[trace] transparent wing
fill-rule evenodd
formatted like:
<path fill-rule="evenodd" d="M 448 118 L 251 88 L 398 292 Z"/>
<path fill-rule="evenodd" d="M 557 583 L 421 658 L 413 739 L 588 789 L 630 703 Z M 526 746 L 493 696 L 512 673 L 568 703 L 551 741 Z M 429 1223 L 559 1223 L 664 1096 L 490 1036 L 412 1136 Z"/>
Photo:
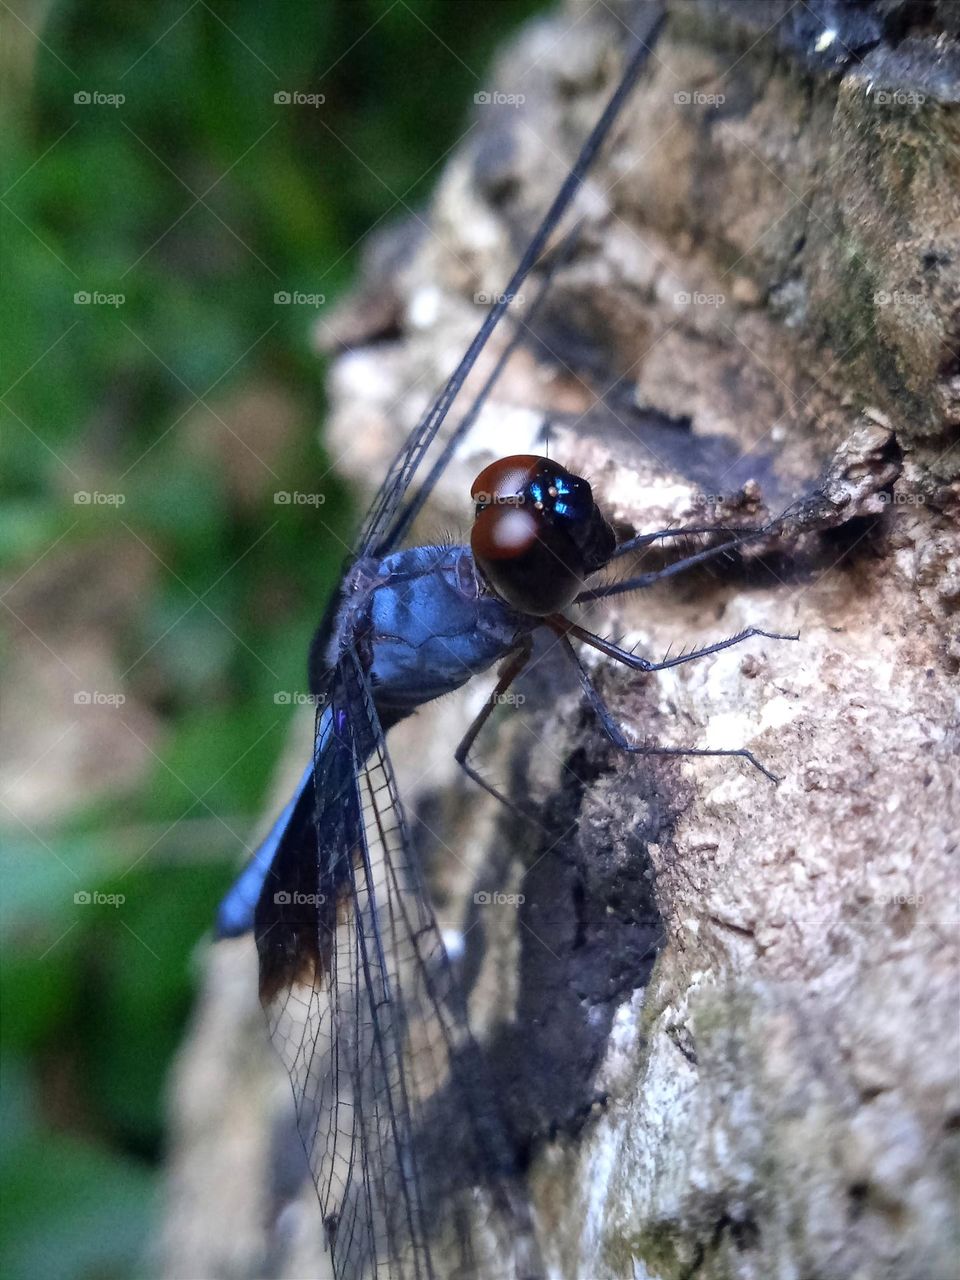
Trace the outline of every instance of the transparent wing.
<path fill-rule="evenodd" d="M 394 459 L 364 522 L 356 555 L 371 554 L 382 555 L 395 548 L 399 532 L 393 521 L 409 485 L 441 427 L 460 389 L 490 337 L 543 253 L 550 239 L 578 192 L 586 174 L 615 121 L 645 63 L 664 20 L 664 13 L 654 10 L 643 37 L 637 37 L 621 78 L 604 111 L 588 136 L 575 162 L 533 236 L 507 285 L 487 314 L 478 332 L 437 398 Z"/>
<path fill-rule="evenodd" d="M 299 1127 L 317 1188 L 337 1278 L 533 1277 L 540 1273 L 527 1210 L 510 1167 L 510 1150 L 484 1076 L 481 1055 L 470 1037 L 455 983 L 409 842 L 386 748 L 365 676 L 353 651 L 337 667 L 327 705 L 318 719 L 315 756 L 316 814 L 313 855 L 280 859 L 257 908 L 256 930 L 261 963 L 261 990 L 272 1036 L 291 1077 Z"/>

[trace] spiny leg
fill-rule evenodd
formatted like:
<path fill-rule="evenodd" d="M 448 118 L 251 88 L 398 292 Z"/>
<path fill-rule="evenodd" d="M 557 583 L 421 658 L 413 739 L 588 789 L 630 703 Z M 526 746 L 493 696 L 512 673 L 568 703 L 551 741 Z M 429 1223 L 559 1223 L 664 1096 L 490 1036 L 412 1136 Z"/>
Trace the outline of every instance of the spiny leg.
<path fill-rule="evenodd" d="M 795 509 L 803 504 L 798 500 L 771 521 L 729 541 L 693 554 L 660 569 L 637 575 L 622 581 L 586 590 L 578 595 L 575 602 L 581 604 L 646 588 L 657 582 L 684 572 L 693 567 L 724 555 L 771 532 L 782 524 Z M 723 530 L 716 527 L 712 529 L 693 528 L 642 535 L 623 544 L 614 552 L 614 558 L 656 539 L 663 536 L 678 536 L 684 533 L 717 532 Z"/>
<path fill-rule="evenodd" d="M 667 669 L 722 651 L 755 636 L 779 640 L 799 640 L 799 633 L 793 634 L 772 633 L 756 627 L 752 627 L 725 639 L 659 662 L 654 662 L 628 651 L 574 623 L 558 613 L 545 618 L 545 623 L 557 634 L 569 642 L 569 637 L 573 636 L 631 669 L 649 673 Z"/>
<path fill-rule="evenodd" d="M 747 748 L 732 749 L 676 748 L 635 744 L 628 740 L 596 689 L 569 639 L 564 634 L 561 638 L 561 643 L 577 670 L 581 685 L 588 703 L 596 715 L 606 735 L 618 749 L 633 755 L 702 756 L 740 757 L 746 760 L 772 782 L 777 783 L 781 780 L 757 760 Z"/>
<path fill-rule="evenodd" d="M 695 553 L 660 569 L 637 575 L 619 582 L 589 589 L 579 594 L 575 599 L 575 603 L 581 604 L 646 588 L 659 581 L 678 575 L 699 564 L 704 563 L 728 553 L 751 539 L 744 537 Z"/>
<path fill-rule="evenodd" d="M 639 534 L 619 544 L 616 548 L 611 559 L 617 559 L 632 552 L 643 549 L 661 539 L 670 538 L 678 538 L 690 535 L 721 534 L 750 535 L 761 531 L 755 526 L 730 526 L 715 525 L 711 526 L 686 526 L 660 530 L 645 534 Z"/>
<path fill-rule="evenodd" d="M 455 751 L 455 759 L 467 776 L 489 794 L 522 817 L 540 826 L 539 820 L 507 797 L 478 773 L 468 761 L 468 755 L 484 725 L 512 683 L 517 678 L 529 661 L 533 646 L 531 636 L 526 636 L 520 646 L 501 666 L 496 684 L 483 707 L 474 719 Z"/>

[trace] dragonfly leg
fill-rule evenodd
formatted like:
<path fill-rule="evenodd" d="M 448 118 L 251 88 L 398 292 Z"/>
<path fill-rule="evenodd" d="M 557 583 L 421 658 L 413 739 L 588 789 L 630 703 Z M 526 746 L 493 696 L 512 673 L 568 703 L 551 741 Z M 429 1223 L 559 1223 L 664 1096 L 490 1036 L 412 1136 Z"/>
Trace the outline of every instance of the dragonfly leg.
<path fill-rule="evenodd" d="M 668 538 L 678 538 L 690 535 L 725 534 L 746 535 L 761 532 L 756 526 L 683 526 L 637 535 L 619 544 L 610 559 L 617 559 L 632 552 L 643 549 L 661 539 Z"/>
<path fill-rule="evenodd" d="M 653 662 L 622 648 L 557 614 L 548 616 L 544 621 L 559 635 L 567 639 L 572 636 L 597 649 L 605 655 L 635 670 L 649 673 L 667 669 L 722 651 L 755 636 L 778 640 L 799 640 L 799 633 L 787 634 L 769 632 L 760 628 L 752 627 L 725 639 L 658 662 Z"/>
<path fill-rule="evenodd" d="M 499 670 L 497 682 L 483 707 L 473 721 L 455 751 L 455 759 L 469 778 L 497 800 L 529 821 L 539 822 L 535 817 L 520 807 L 489 782 L 469 763 L 468 756 L 482 728 L 513 682 L 519 675 L 529 660 L 532 650 L 532 639 L 527 635 L 516 651 L 508 657 Z"/>
<path fill-rule="evenodd" d="M 799 500 L 770 521 L 726 542 L 694 553 L 660 569 L 631 577 L 622 581 L 588 589 L 576 596 L 576 603 L 584 603 L 603 598 L 608 598 L 648 587 L 659 581 L 680 574 L 695 566 L 717 558 L 772 532 L 783 523 L 802 505 Z M 693 528 L 664 531 L 660 533 L 640 536 L 622 544 L 614 553 L 615 558 L 662 536 L 678 536 L 684 533 L 723 532 L 722 526 L 711 529 Z"/>
<path fill-rule="evenodd" d="M 597 717 L 606 735 L 618 749 L 630 754 L 640 755 L 695 756 L 710 756 L 739 757 L 745 760 L 775 784 L 781 780 L 768 769 L 746 748 L 731 749 L 679 748 L 634 744 L 629 741 L 595 687 L 568 637 L 563 634 L 561 642 L 576 668 L 586 700 Z"/>

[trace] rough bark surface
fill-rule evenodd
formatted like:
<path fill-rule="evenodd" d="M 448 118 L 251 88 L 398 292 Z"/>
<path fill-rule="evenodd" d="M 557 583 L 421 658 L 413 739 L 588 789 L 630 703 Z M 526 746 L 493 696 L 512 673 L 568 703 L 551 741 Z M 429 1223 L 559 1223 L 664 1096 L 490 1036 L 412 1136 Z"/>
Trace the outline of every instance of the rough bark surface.
<path fill-rule="evenodd" d="M 532 1155 L 529 1180 L 551 1276 L 769 1280 L 948 1280 L 957 1275 L 960 1114 L 957 830 L 960 399 L 960 60 L 954 4 L 806 4 L 678 0 L 655 57 L 585 195 L 580 243 L 558 275 L 531 349 L 517 354 L 416 532 L 421 541 L 467 532 L 469 481 L 501 453 L 542 450 L 543 419 L 551 418 L 551 453 L 590 478 L 622 532 L 763 520 L 799 498 L 781 532 L 735 560 L 594 609 L 584 620 L 655 657 L 753 627 L 801 633 L 799 643 L 756 641 L 652 677 L 590 663 L 608 703 L 637 742 L 749 748 L 782 780 L 777 788 L 741 761 L 622 756 L 603 739 L 554 653 L 542 656 L 480 751 L 484 773 L 544 802 L 551 832 L 526 833 L 458 776 L 451 749 L 486 692 L 474 688 L 425 710 L 390 736 L 401 787 L 434 878 L 439 914 L 481 940 L 470 997 L 515 1127 Z M 503 54 L 491 83 L 526 98 L 524 113 L 490 103 L 446 168 L 429 212 L 429 232 L 407 226 L 378 242 L 357 292 L 321 333 L 352 348 L 333 365 L 329 448 L 364 486 L 372 484 L 476 329 L 481 306 L 499 288 L 617 76 L 626 8 L 570 4 L 528 28 Z M 174 1129 L 164 1266 L 167 1276 L 325 1275 L 316 1202 L 301 1186 L 286 1116 L 286 1081 L 270 1056 L 256 1004 L 253 947 L 241 941 L 205 953 L 204 997 L 173 1088 Z M 521 907 L 473 906 L 476 889 L 524 895 Z"/>

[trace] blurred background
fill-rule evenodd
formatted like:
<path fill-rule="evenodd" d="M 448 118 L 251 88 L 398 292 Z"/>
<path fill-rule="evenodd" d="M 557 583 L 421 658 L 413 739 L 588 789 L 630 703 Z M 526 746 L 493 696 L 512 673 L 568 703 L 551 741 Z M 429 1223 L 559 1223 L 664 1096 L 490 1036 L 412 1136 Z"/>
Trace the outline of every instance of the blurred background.
<path fill-rule="evenodd" d="M 256 820 L 305 681 L 307 643 L 338 571 L 356 513 L 323 448 L 324 362 L 310 345 L 326 310 L 349 285 L 365 233 L 424 203 L 439 173 L 438 162 L 464 128 L 494 47 L 543 0 L 328 0 L 271 5 L 245 0 L 132 5 L 116 0 L 39 3 L 3 2 L 2 351 L 3 756 L 2 947 L 2 1155 L 0 1179 L 4 1276 L 115 1277 L 145 1274 L 164 1148 L 164 1080 L 191 1011 L 194 956 Z M 276 499 L 283 493 L 319 495 L 310 502 Z"/>

